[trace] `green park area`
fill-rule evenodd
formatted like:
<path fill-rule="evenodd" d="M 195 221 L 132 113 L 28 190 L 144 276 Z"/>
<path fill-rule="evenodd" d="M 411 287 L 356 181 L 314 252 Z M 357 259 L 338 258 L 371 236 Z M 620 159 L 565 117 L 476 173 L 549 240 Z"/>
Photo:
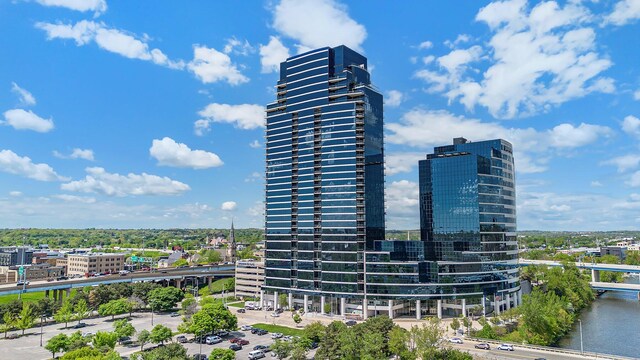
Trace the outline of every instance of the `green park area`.
<path fill-rule="evenodd" d="M 28 293 L 23 293 L 21 297 L 23 302 L 36 302 L 41 299 L 45 297 L 45 292 L 32 292 Z M 0 305 L 3 305 L 19 299 L 19 294 L 12 294 L 10 295 L 4 295 L 0 296 Z M 75 296 L 77 289 L 72 289 L 71 293 L 71 297 Z M 52 298 L 53 294 L 50 294 L 51 299 Z"/>
<path fill-rule="evenodd" d="M 284 326 L 269 324 L 262 323 L 258 323 L 251 326 L 268 331 L 271 333 L 281 333 L 286 336 L 286 335 L 293 336 L 304 336 L 304 329 L 297 329 Z"/>

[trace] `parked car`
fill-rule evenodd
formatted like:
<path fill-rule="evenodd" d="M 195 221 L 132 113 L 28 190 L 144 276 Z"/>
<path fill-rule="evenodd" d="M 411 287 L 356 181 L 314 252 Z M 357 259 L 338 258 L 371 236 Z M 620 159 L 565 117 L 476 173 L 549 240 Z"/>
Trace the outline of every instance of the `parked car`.
<path fill-rule="evenodd" d="M 353 326 L 357 324 L 358 323 L 354 320 L 347 320 L 346 322 L 345 320 L 345 325 L 349 326 Z"/>
<path fill-rule="evenodd" d="M 317 342 L 312 342 L 311 345 L 311 349 L 315 349 L 319 347 L 319 343 Z"/>
<path fill-rule="evenodd" d="M 206 344 L 212 345 L 215 344 L 220 343 L 224 340 L 218 336 L 207 336 L 206 340 Z"/>
<path fill-rule="evenodd" d="M 229 332 L 224 330 L 219 330 L 221 331 L 218 331 L 214 334 L 221 337 L 225 337 L 229 335 Z"/>
<path fill-rule="evenodd" d="M 172 312 L 170 315 L 170 317 L 179 317 L 180 315 L 180 314 L 176 312 Z"/>
<path fill-rule="evenodd" d="M 180 343 L 187 343 L 188 341 L 187 337 L 183 335 L 180 335 L 176 337 L 176 341 Z"/>
<path fill-rule="evenodd" d="M 259 329 L 257 333 L 256 334 L 260 336 L 268 334 L 268 331 L 263 329 Z"/>
<path fill-rule="evenodd" d="M 228 342 L 232 343 L 236 343 L 241 339 L 237 337 L 235 337 L 228 340 L 230 341 Z"/>
<path fill-rule="evenodd" d="M 240 308 L 236 311 L 239 313 L 246 313 L 246 310 L 244 308 Z"/>
<path fill-rule="evenodd" d="M 274 312 L 272 314 L 271 312 L 271 317 L 279 317 L 280 315 L 278 313 Z"/>
<path fill-rule="evenodd" d="M 230 350 L 237 351 L 242 350 L 242 346 L 238 344 L 231 344 L 229 347 Z"/>
<path fill-rule="evenodd" d="M 490 350 L 491 348 L 489 344 L 487 343 L 479 343 L 481 344 L 477 344 L 474 346 L 477 350 L 478 349 Z"/>
<path fill-rule="evenodd" d="M 253 350 L 260 350 L 266 353 L 267 352 L 271 351 L 270 347 L 265 345 L 257 345 L 253 347 Z"/>
<path fill-rule="evenodd" d="M 249 345 L 249 340 L 244 339 L 240 339 L 235 343 L 242 346 L 247 345 Z"/>
<path fill-rule="evenodd" d="M 290 341 L 294 338 L 292 336 L 286 335 L 288 336 L 284 336 L 283 339 L 285 341 Z"/>
<path fill-rule="evenodd" d="M 242 325 L 241 328 L 242 331 L 250 331 L 254 328 L 252 326 L 248 325 Z"/>
<path fill-rule="evenodd" d="M 61 281 L 68 280 L 68 277 L 66 276 L 59 276 L 55 279 L 58 281 Z"/>
<path fill-rule="evenodd" d="M 208 357 L 204 354 L 197 354 L 193 355 L 193 360 L 208 360 Z"/>
<path fill-rule="evenodd" d="M 271 338 L 274 339 L 279 339 L 283 337 L 283 334 L 281 333 L 272 333 Z"/>
<path fill-rule="evenodd" d="M 133 344 L 133 340 L 128 336 L 124 336 L 119 339 L 118 340 L 119 343 L 124 346 Z"/>
<path fill-rule="evenodd" d="M 463 340 L 462 339 L 457 337 L 452 337 L 454 338 L 450 338 L 449 341 L 451 343 L 459 344 L 463 344 Z"/>
<path fill-rule="evenodd" d="M 29 285 L 31 283 L 28 281 L 19 281 L 16 283 L 16 287 L 17 286 Z"/>
<path fill-rule="evenodd" d="M 88 325 L 85 323 L 81 322 L 71 327 L 74 329 L 77 329 L 86 327 Z"/>
<path fill-rule="evenodd" d="M 514 349 L 512 345 L 506 344 L 502 344 L 497 347 L 498 350 L 510 351 L 514 351 Z"/>
<path fill-rule="evenodd" d="M 281 308 L 279 308 L 275 310 L 276 313 L 281 314 L 285 311 Z"/>
<path fill-rule="evenodd" d="M 253 350 L 255 351 L 251 351 L 248 356 L 248 359 L 253 360 L 260 359 L 266 357 L 263 351 L 261 350 Z"/>

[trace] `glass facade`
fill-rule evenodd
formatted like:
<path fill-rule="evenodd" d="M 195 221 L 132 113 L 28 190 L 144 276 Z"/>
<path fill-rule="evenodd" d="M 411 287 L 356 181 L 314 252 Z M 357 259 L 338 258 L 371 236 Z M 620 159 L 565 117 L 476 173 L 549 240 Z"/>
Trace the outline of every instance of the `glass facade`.
<path fill-rule="evenodd" d="M 266 232 L 265 289 L 303 294 L 340 294 L 345 297 L 364 293 L 364 250 L 373 250 L 375 240 L 384 239 L 383 108 L 382 95 L 371 85 L 366 58 L 346 47 L 340 46 L 333 48 L 322 48 L 292 57 L 281 63 L 279 80 L 276 86 L 276 101 L 267 105 L 266 138 Z"/>
<path fill-rule="evenodd" d="M 458 137 L 452 145 L 436 147 L 433 154 L 427 155 L 427 159 L 419 162 L 420 211 L 421 237 L 425 245 L 425 260 L 437 263 L 437 280 L 441 294 L 498 295 L 515 292 L 519 288 L 518 251 L 516 227 L 515 190 L 512 145 L 504 140 L 491 140 L 472 143 Z"/>

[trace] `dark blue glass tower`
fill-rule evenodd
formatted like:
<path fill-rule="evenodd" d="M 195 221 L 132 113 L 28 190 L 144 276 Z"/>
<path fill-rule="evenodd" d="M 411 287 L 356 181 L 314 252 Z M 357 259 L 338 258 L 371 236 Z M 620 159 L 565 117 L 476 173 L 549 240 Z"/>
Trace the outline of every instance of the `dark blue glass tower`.
<path fill-rule="evenodd" d="M 438 292 L 450 296 L 483 298 L 486 310 L 495 305 L 498 312 L 501 304 L 504 308 L 510 307 L 519 287 L 514 172 L 512 145 L 503 139 L 475 142 L 468 142 L 463 138 L 455 138 L 453 145 L 436 147 L 433 154 L 427 155 L 427 159 L 419 162 L 420 211 L 421 237 L 425 245 L 425 260 L 438 263 Z M 485 303 L 488 295 L 491 303 Z"/>
<path fill-rule="evenodd" d="M 344 46 L 332 48 L 322 48 L 292 57 L 281 63 L 279 80 L 276 87 L 277 100 L 267 105 L 266 138 L 266 237 L 265 290 L 290 294 L 289 303 L 293 301 L 291 296 L 321 296 L 323 304 L 326 296 L 344 298 L 361 298 L 364 291 L 364 253 L 373 247 L 374 240 L 384 239 L 383 105 L 382 95 L 371 85 L 365 57 Z M 344 299 L 341 307 L 344 312 Z"/>

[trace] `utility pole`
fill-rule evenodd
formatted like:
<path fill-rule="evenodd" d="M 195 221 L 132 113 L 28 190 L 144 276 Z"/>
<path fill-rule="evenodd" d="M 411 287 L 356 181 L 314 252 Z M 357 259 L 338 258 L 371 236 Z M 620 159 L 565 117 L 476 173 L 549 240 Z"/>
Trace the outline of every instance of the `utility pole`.
<path fill-rule="evenodd" d="M 584 353 L 583 346 L 583 338 L 582 327 L 582 323 L 580 319 L 578 319 L 580 331 L 580 341 L 581 355 L 585 354 Z"/>

